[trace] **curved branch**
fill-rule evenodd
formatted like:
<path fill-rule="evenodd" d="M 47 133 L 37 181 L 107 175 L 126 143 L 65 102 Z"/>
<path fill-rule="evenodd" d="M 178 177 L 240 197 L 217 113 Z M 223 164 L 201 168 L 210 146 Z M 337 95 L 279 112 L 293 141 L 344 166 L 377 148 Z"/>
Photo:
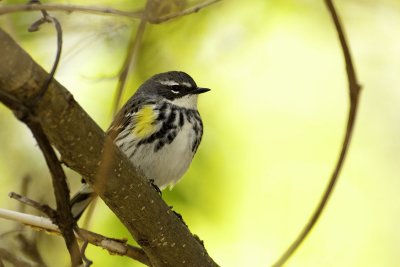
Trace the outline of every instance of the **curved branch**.
<path fill-rule="evenodd" d="M 359 95 L 361 88 L 358 82 L 351 58 L 351 54 L 345 37 L 344 31 L 337 13 L 331 0 L 324 0 L 332 17 L 339 39 L 344 56 L 348 80 L 349 90 L 350 106 L 348 116 L 346 131 L 338 161 L 337 162 L 329 182 L 317 207 L 302 231 L 296 239 L 273 266 L 281 266 L 287 261 L 306 238 L 320 217 L 331 195 L 338 180 L 340 172 L 343 166 L 349 146 L 355 122 L 359 100 Z"/>
<path fill-rule="evenodd" d="M 49 75 L 42 87 L 42 89 L 32 101 L 31 106 L 33 106 L 40 100 L 47 90 L 50 84 L 53 79 L 57 69 L 60 61 L 63 42 L 63 36 L 62 27 L 58 19 L 52 16 L 46 11 L 42 9 L 42 18 L 32 24 L 28 30 L 30 32 L 34 32 L 39 30 L 40 25 L 49 22 L 53 24 L 55 29 L 56 29 L 57 43 L 56 56 Z M 38 4 L 41 5 L 40 1 Z"/>

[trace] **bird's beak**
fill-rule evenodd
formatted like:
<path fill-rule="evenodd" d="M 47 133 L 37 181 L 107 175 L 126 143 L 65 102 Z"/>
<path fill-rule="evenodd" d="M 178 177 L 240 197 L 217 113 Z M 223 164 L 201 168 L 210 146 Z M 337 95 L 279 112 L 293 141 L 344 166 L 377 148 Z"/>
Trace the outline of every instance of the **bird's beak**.
<path fill-rule="evenodd" d="M 211 90 L 207 88 L 203 88 L 197 87 L 196 89 L 191 92 L 191 94 L 199 94 L 204 93 L 209 91 Z"/>

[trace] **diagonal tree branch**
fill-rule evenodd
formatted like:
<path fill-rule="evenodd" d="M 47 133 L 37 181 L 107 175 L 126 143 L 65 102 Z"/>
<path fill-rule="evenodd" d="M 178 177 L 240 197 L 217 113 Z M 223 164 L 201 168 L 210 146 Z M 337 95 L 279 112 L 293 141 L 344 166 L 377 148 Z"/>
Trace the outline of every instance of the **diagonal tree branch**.
<path fill-rule="evenodd" d="M 350 143 L 353 130 L 357 113 L 357 109 L 359 101 L 359 96 L 361 89 L 354 68 L 349 47 L 347 43 L 344 31 L 341 25 L 339 17 L 331 0 L 324 0 L 331 15 L 339 38 L 340 43 L 344 56 L 348 80 L 350 105 L 345 135 L 343 141 L 342 148 L 339 157 L 327 186 L 317 207 L 302 231 L 296 239 L 273 266 L 283 266 L 305 239 L 317 222 L 326 206 L 329 199 L 339 178 L 339 175 L 344 163 Z"/>
<path fill-rule="evenodd" d="M 202 244 L 191 234 L 189 230 L 160 197 L 147 180 L 139 174 L 128 160 L 97 125 L 74 100 L 67 90 L 54 80 L 35 109 L 35 114 L 46 135 L 61 154 L 63 161 L 71 168 L 83 175 L 92 184 L 95 191 L 118 217 L 145 252 L 152 266 L 218 266 L 210 257 Z M 35 63 L 26 52 L 21 49 L 4 31 L 0 30 L 0 46 L 4 52 L 0 54 L 0 91 L 12 96 L 12 100 L 21 103 L 29 102 L 40 90 L 44 80 L 48 77 L 48 73 Z M 101 166 L 103 147 L 108 144 L 110 148 L 109 155 L 113 160 L 102 176 L 107 178 L 97 177 L 98 167 Z M 95 182 L 100 179 L 104 184 L 104 188 Z M 11 106 L 5 101 L 6 106 Z"/>

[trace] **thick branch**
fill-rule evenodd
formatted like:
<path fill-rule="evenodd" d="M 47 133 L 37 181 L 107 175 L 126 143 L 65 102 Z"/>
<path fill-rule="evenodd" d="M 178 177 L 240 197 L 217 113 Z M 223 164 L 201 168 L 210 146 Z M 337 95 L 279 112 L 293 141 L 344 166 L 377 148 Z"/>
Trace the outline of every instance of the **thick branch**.
<path fill-rule="evenodd" d="M 153 266 L 216 266 L 201 243 L 191 234 L 189 230 L 164 202 L 146 179 L 140 176 L 128 160 L 114 145 L 110 145 L 109 156 L 113 159 L 110 165 L 101 177 L 97 177 L 98 168 L 101 164 L 102 155 L 104 144 L 112 142 L 96 124 L 74 100 L 68 91 L 61 85 L 54 81 L 35 109 L 35 113 L 51 142 L 59 151 L 64 162 L 71 168 L 83 175 L 92 184 L 95 191 L 119 218 L 146 253 Z M 0 46 L 2 50 L 0 57 L 0 90 L 12 95 L 19 102 L 27 102 L 39 92 L 44 81 L 48 74 L 32 60 L 30 56 L 17 45 L 4 31 L 0 30 Z M 101 181 L 105 187 L 96 185 L 96 179 Z"/>

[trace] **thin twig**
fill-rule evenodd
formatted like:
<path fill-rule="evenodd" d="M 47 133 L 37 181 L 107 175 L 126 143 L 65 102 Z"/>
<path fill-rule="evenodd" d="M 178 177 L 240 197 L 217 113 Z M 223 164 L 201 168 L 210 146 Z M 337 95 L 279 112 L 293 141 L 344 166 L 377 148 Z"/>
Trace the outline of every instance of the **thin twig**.
<path fill-rule="evenodd" d="M 86 253 L 85 255 L 86 249 L 87 247 L 89 242 L 88 241 L 84 241 L 83 245 L 81 247 L 81 252 L 82 258 L 84 262 L 84 266 L 87 267 L 91 266 L 93 263 L 93 261 L 86 257 Z"/>
<path fill-rule="evenodd" d="M 41 92 L 34 98 L 38 100 L 41 99 L 46 92 L 51 82 L 54 78 L 55 73 L 59 64 L 60 58 L 61 58 L 62 44 L 63 43 L 62 38 L 62 29 L 61 25 L 58 20 L 54 17 L 48 15 L 47 18 L 50 19 L 53 24 L 54 25 L 57 32 L 57 46 L 56 55 L 52 68 L 48 77 L 43 86 Z"/>
<path fill-rule="evenodd" d="M 34 233 L 33 237 L 29 238 L 26 234 L 22 233 L 23 225 L 19 224 L 16 227 L 17 233 L 16 238 L 21 248 L 21 252 L 39 266 L 47 267 L 47 266 L 43 259 L 42 254 L 38 251 L 36 236 L 37 238 L 37 233 Z M 21 187 L 21 194 L 24 196 L 28 195 L 29 186 L 32 179 L 30 175 L 25 175 L 22 180 Z M 24 213 L 27 205 L 21 201 L 19 206 L 18 211 Z"/>
<path fill-rule="evenodd" d="M 147 22 L 147 14 L 150 6 L 151 0 L 147 0 L 145 10 L 142 15 L 140 23 L 137 29 L 133 29 L 131 34 L 131 38 L 129 44 L 127 54 L 123 63 L 119 76 L 116 93 L 115 100 L 113 108 L 113 116 L 115 116 L 119 108 L 124 89 L 127 81 L 128 75 L 133 67 L 139 50 L 140 44 L 143 38 L 144 33 Z"/>
<path fill-rule="evenodd" d="M 4 6 L 0 7 L 0 15 L 18 12 L 27 11 L 44 11 L 42 10 L 51 11 L 62 11 L 70 13 L 75 12 L 79 12 L 103 15 L 113 15 L 127 17 L 133 19 L 137 19 L 141 18 L 142 11 L 138 10 L 134 11 L 124 11 L 116 9 L 106 7 L 86 6 L 78 5 L 74 5 L 52 4 L 32 5 L 26 4 L 24 5 L 12 5 Z"/>
<path fill-rule="evenodd" d="M 137 247 L 126 244 L 126 240 L 122 240 L 113 238 L 106 237 L 102 235 L 80 228 L 76 228 L 75 236 L 79 239 L 88 242 L 93 245 L 101 247 L 111 253 L 109 254 L 115 255 L 126 256 L 130 258 L 138 261 L 150 267 L 150 263 L 146 255 L 143 250 Z M 59 228 L 47 218 L 32 215 L 9 210 L 0 208 L 0 218 L 19 222 L 32 227 L 43 230 L 54 233 L 60 233 Z"/>
<path fill-rule="evenodd" d="M 51 4 L 44 4 L 40 5 L 14 5 L 4 6 L 0 8 L 0 15 L 18 12 L 36 11 L 40 10 L 55 11 L 61 11 L 70 13 L 74 12 L 78 12 L 101 15 L 113 15 L 131 18 L 132 19 L 141 19 L 143 11 L 142 10 L 130 11 L 125 11 L 112 8 L 91 6 L 73 5 Z M 191 14 L 197 12 L 201 9 L 222 0 L 209 0 L 189 8 L 183 11 L 170 14 L 163 16 L 159 18 L 148 18 L 148 22 L 153 24 L 157 24 L 179 17 Z"/>
<path fill-rule="evenodd" d="M 25 175 L 22 180 L 21 187 L 21 194 L 24 195 L 28 195 L 28 193 L 29 185 L 32 179 L 30 175 Z M 23 212 L 25 212 L 25 207 L 27 206 L 22 203 L 21 202 L 18 208 L 18 211 Z"/>
<path fill-rule="evenodd" d="M 158 24 L 175 18 L 185 16 L 190 14 L 195 13 L 208 6 L 216 3 L 222 1 L 220 0 L 208 0 L 196 5 L 179 12 L 174 13 L 163 16 L 159 18 L 148 18 L 148 22 L 154 24 Z"/>
<path fill-rule="evenodd" d="M 41 228 L 44 230 L 52 232 L 60 232 L 58 226 L 53 223 L 49 218 L 18 212 L 1 208 L 0 209 L 0 218 L 17 222 L 31 226 L 37 228 Z"/>
<path fill-rule="evenodd" d="M 80 228 L 76 230 L 79 232 L 78 235 L 80 238 L 96 246 L 98 246 L 108 250 L 111 253 L 119 255 L 128 257 L 138 261 L 148 266 L 150 266 L 149 260 L 143 250 L 137 247 L 127 244 L 127 239 L 118 239 L 106 237 L 96 233 Z"/>
<path fill-rule="evenodd" d="M 9 197 L 14 199 L 18 201 L 22 204 L 24 204 L 34 208 L 38 210 L 50 218 L 55 218 L 57 215 L 55 210 L 54 210 L 49 206 L 48 205 L 39 203 L 22 195 L 18 194 L 14 192 L 10 192 L 9 195 Z"/>
<path fill-rule="evenodd" d="M 331 0 L 324 0 L 332 17 L 339 39 L 344 56 L 348 80 L 349 90 L 350 105 L 346 130 L 339 158 L 337 162 L 326 189 L 316 209 L 299 235 L 286 251 L 273 266 L 282 266 L 292 255 L 308 235 L 317 222 L 326 206 L 330 196 L 331 196 L 343 165 L 349 147 L 357 113 L 357 109 L 359 101 L 359 94 L 361 89 L 353 65 L 350 51 L 348 46 L 343 28 L 341 25 L 339 17 Z"/>
<path fill-rule="evenodd" d="M 28 30 L 30 32 L 34 32 L 38 31 L 41 25 L 45 23 L 52 23 L 56 29 L 57 37 L 57 45 L 56 56 L 50 72 L 42 87 L 41 91 L 33 98 L 29 104 L 32 107 L 37 104 L 37 103 L 43 96 L 47 91 L 50 84 L 53 79 L 59 63 L 61 56 L 63 40 L 62 39 L 63 34 L 61 25 L 57 19 L 49 14 L 46 10 L 41 10 L 42 14 L 42 18 L 33 23 Z M 31 0 L 30 3 L 32 5 L 41 5 L 40 1 L 36 0 Z"/>

